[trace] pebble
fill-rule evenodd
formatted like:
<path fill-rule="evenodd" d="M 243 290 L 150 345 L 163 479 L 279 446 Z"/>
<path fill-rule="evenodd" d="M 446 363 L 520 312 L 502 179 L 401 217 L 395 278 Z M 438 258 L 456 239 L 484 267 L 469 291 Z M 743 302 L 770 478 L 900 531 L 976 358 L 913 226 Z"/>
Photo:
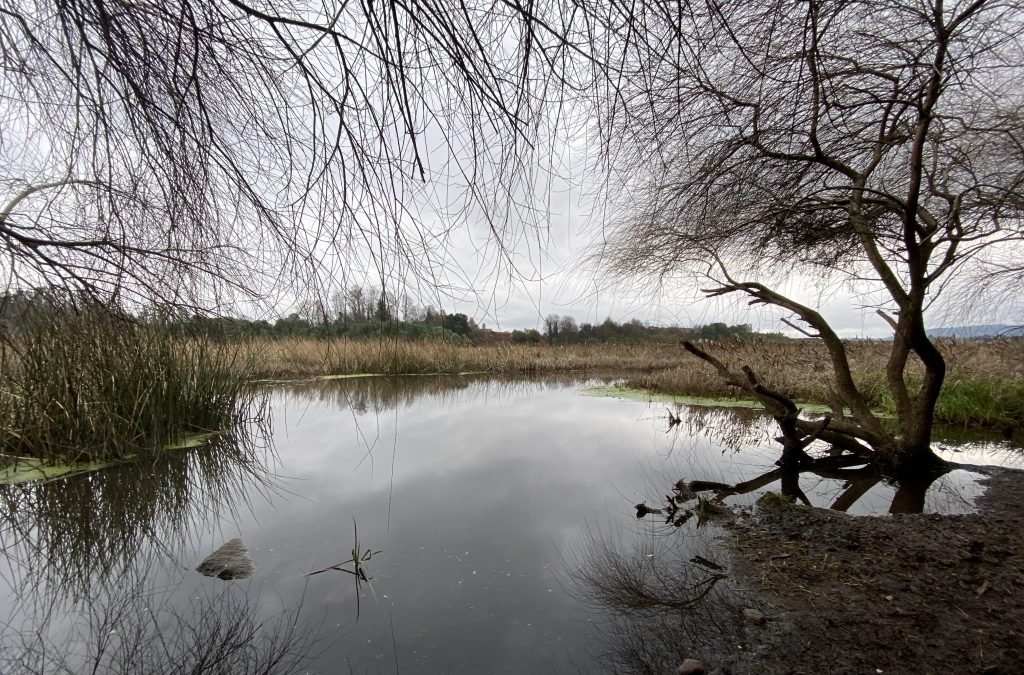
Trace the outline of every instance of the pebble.
<path fill-rule="evenodd" d="M 677 668 L 676 671 L 677 675 L 703 675 L 706 671 L 706 666 L 704 662 L 696 659 L 688 658 L 683 661 Z"/>
<path fill-rule="evenodd" d="M 766 619 L 762 612 L 753 608 L 744 608 L 743 613 L 748 620 L 757 625 L 763 625 L 766 623 Z"/>

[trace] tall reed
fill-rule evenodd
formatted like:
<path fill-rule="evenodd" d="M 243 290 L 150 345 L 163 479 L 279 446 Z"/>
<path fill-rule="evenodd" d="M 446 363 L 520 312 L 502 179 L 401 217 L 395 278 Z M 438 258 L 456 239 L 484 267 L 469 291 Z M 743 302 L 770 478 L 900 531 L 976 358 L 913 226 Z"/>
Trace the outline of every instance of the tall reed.
<path fill-rule="evenodd" d="M 52 463 L 109 461 L 179 442 L 192 433 L 221 430 L 231 425 L 255 394 L 245 385 L 251 370 L 244 344 L 226 348 L 202 338 L 177 339 L 159 327 L 137 325 L 96 309 L 60 312 L 25 335 L 4 342 L 0 356 L 0 450 L 8 461 L 21 457 L 39 458 Z"/>
<path fill-rule="evenodd" d="M 261 352 L 256 375 L 263 378 L 279 378 L 355 374 L 423 374 L 479 372 L 509 374 L 615 369 L 641 369 L 664 368 L 678 364 L 684 353 L 678 346 L 658 344 L 614 344 L 561 346 L 505 344 L 480 345 L 458 344 L 442 341 L 416 341 L 397 339 L 363 340 L 340 339 L 284 338 L 259 340 L 255 343 Z"/>

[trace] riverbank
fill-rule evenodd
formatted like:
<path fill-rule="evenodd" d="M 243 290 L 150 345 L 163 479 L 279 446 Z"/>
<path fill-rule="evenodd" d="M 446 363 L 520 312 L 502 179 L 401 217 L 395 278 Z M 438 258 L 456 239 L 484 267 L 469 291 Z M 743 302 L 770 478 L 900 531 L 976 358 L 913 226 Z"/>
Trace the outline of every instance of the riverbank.
<path fill-rule="evenodd" d="M 1016 673 L 1024 669 L 1024 537 L 1019 525 L 1024 517 L 1024 472 L 994 467 L 969 467 L 986 475 L 987 492 L 978 501 L 979 512 L 968 516 L 900 515 L 885 517 L 855 517 L 834 511 L 798 506 L 759 508 L 750 516 L 737 518 L 729 527 L 728 539 L 735 554 L 730 572 L 737 585 L 751 591 L 765 618 L 763 625 L 748 621 L 744 650 L 709 665 L 708 672 L 793 673 Z"/>
<path fill-rule="evenodd" d="M 995 428 L 1011 432 L 1024 428 L 1024 341 L 1017 339 L 983 341 L 937 341 L 947 363 L 947 377 L 936 408 L 936 420 L 939 424 Z M 823 344 L 813 341 L 769 342 L 737 342 L 709 346 L 709 351 L 731 367 L 750 365 L 762 381 L 795 400 L 828 405 L 836 399 L 830 358 Z M 723 397 L 735 396 L 735 390 L 724 383 L 713 370 L 687 354 L 687 359 L 676 367 L 635 376 L 627 381 L 627 386 L 666 394 Z M 882 341 L 850 341 L 847 345 L 852 374 L 871 406 L 884 414 L 893 412 L 895 408 L 886 384 L 885 370 L 890 344 Z"/>
<path fill-rule="evenodd" d="M 597 371 L 618 371 L 627 375 L 626 387 L 667 395 L 725 399 L 735 398 L 737 392 L 719 379 L 718 374 L 677 345 L 662 343 L 549 345 L 498 344 L 486 345 L 453 344 L 441 341 L 365 340 L 287 338 L 255 340 L 251 345 L 256 354 L 254 379 L 278 379 L 359 374 L 493 373 L 498 374 Z M 1024 340 L 1007 339 L 971 342 L 945 341 L 939 343 L 948 364 L 948 376 L 935 413 L 939 424 L 994 428 L 1013 433 L 1024 425 Z M 736 341 L 704 345 L 727 364 L 751 366 L 764 381 L 798 401 L 827 406 L 834 399 L 832 371 L 828 355 L 822 344 L 809 341 Z M 884 370 L 889 346 L 886 342 L 857 341 L 848 343 L 852 372 L 872 406 L 884 414 L 893 408 L 886 386 Z"/>

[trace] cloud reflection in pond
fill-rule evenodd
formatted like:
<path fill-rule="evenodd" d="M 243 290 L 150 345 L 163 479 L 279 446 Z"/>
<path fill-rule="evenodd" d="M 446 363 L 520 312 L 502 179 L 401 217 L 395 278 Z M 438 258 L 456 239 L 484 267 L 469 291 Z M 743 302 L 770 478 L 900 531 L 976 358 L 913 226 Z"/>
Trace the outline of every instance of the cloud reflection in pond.
<path fill-rule="evenodd" d="M 651 613 L 580 602 L 578 571 L 584 561 L 608 559 L 574 554 L 592 545 L 591 532 L 620 529 L 618 555 L 654 555 L 658 569 L 633 560 L 618 572 L 642 573 L 639 588 L 651 591 L 709 589 L 703 599 L 714 601 L 704 622 L 730 637 L 742 610 L 727 579 L 712 580 L 726 561 L 713 547 L 696 546 L 690 527 L 661 528 L 650 548 L 643 541 L 655 524 L 635 521 L 633 504 L 658 497 L 680 479 L 718 481 L 732 487 L 775 470 L 769 427 L 756 412 L 684 408 L 673 410 L 680 421 L 667 435 L 664 405 L 587 397 L 576 390 L 586 382 L 570 378 L 502 380 L 449 376 L 353 379 L 285 385 L 271 389 L 277 475 L 271 489 L 229 453 L 188 452 L 134 475 L 126 468 L 69 481 L 66 493 L 5 492 L 10 506 L 3 534 L 13 586 L 26 593 L 9 592 L 1 599 L 73 608 L 76 599 L 115 607 L 118 590 L 144 582 L 177 616 L 185 616 L 193 600 L 226 591 L 244 599 L 252 620 L 272 626 L 276 616 L 301 606 L 319 629 L 308 672 L 568 672 L 608 670 L 607 640 L 590 631 Z M 225 541 L 242 537 L 257 567 L 250 578 L 226 582 L 194 573 L 195 565 Z M 373 552 L 370 583 L 353 584 L 346 574 L 305 575 L 351 556 L 355 519 L 359 541 Z M 800 476 L 797 487 L 814 504 L 838 500 L 848 477 Z M 685 631 L 680 614 L 704 616 L 696 605 L 683 606 L 679 600 L 659 603 L 676 614 L 632 634 L 636 652 L 645 631 Z M 69 610 L 51 625 L 50 636 L 74 635 L 85 616 Z M 6 620 L 24 636 L 37 629 L 31 614 L 16 612 Z M 678 650 L 650 658 L 659 665 L 685 655 Z M 869 489 L 854 506 L 869 504 L 885 482 Z M 732 500 L 755 500 L 761 488 Z M 770 480 L 762 489 L 780 489 Z"/>

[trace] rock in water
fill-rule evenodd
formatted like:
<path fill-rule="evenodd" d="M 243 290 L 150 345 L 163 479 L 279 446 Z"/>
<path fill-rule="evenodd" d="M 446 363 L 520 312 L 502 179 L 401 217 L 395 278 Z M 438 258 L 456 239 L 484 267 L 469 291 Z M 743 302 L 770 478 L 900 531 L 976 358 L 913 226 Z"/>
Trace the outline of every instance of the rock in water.
<path fill-rule="evenodd" d="M 239 537 L 227 542 L 201 562 L 196 569 L 202 574 L 228 580 L 248 578 L 253 572 L 255 568 L 248 554 L 248 550 Z"/>

